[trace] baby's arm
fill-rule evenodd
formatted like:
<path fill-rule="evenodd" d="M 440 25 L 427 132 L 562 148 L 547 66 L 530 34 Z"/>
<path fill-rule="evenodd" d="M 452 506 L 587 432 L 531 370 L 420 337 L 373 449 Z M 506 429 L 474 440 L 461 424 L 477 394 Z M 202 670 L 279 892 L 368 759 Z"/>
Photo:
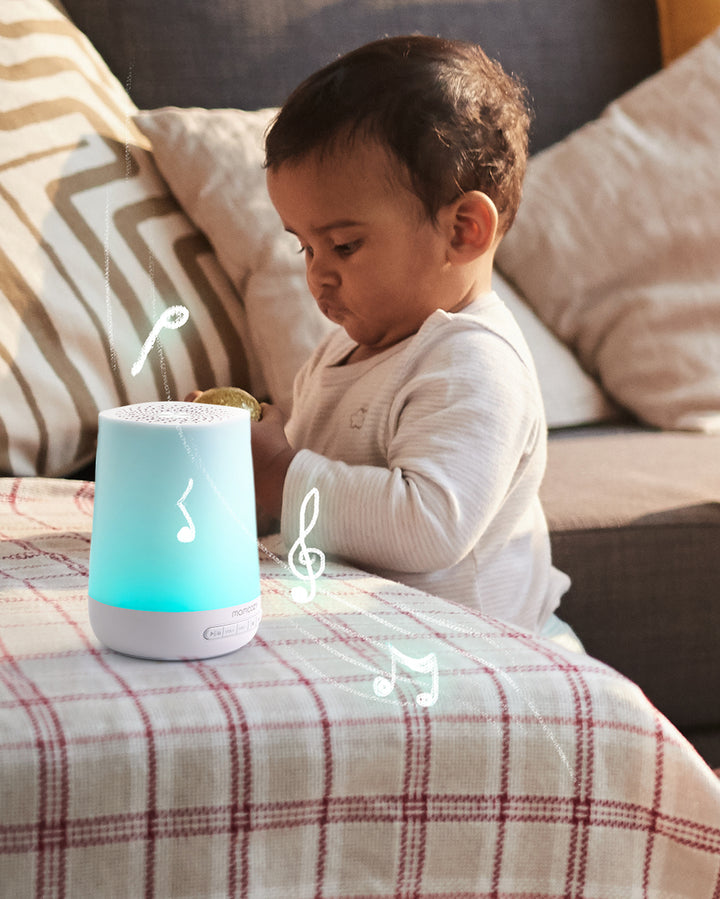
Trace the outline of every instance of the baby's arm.
<path fill-rule="evenodd" d="M 301 449 L 287 476 L 282 528 L 286 541 L 297 531 L 300 503 L 312 486 L 319 490 L 320 513 L 312 535 L 317 545 L 360 566 L 410 572 L 440 570 L 455 564 L 469 551 L 501 509 L 527 449 L 540 439 L 544 423 L 533 386 L 531 373 L 508 343 L 495 336 L 476 334 L 457 345 L 438 342 L 421 355 L 417 367 L 396 394 L 391 411 L 386 466 L 350 465 Z M 543 462 L 544 452 L 533 464 Z"/>
<path fill-rule="evenodd" d="M 277 407 L 262 403 L 262 419 L 251 422 L 251 440 L 256 500 L 256 504 L 265 519 L 279 519 L 281 514 L 283 489 L 288 468 L 295 454 L 285 436 L 283 415 Z"/>

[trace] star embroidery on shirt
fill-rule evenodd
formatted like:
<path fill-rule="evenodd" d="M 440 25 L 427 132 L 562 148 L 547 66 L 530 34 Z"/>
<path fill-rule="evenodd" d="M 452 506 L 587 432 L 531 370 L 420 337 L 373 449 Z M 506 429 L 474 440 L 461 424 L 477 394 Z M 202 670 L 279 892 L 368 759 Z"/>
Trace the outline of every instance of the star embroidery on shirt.
<path fill-rule="evenodd" d="M 368 411 L 368 407 L 364 406 L 354 412 L 350 417 L 350 427 L 356 429 L 361 429 L 364 423 L 365 417 Z"/>

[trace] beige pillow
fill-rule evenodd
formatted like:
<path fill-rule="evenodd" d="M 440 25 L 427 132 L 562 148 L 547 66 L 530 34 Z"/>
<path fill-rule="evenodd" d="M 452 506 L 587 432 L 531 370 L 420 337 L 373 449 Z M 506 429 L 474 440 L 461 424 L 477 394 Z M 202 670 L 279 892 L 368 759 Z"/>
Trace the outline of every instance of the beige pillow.
<path fill-rule="evenodd" d="M 135 122 L 150 140 L 158 167 L 188 215 L 207 235 L 232 282 L 245 301 L 252 336 L 271 398 L 287 413 L 291 409 L 293 377 L 324 334 L 333 326 L 319 311 L 306 285 L 304 260 L 298 254 L 298 240 L 285 232 L 267 194 L 264 167 L 264 133 L 277 110 L 269 109 L 251 112 L 228 109 L 209 110 L 197 108 L 180 109 L 169 107 L 135 115 Z"/>
<path fill-rule="evenodd" d="M 228 383 L 247 384 L 258 393 L 265 389 L 255 362 L 242 340 L 246 327 L 243 307 L 204 237 L 182 212 L 155 168 L 147 143 L 131 121 L 136 108 L 84 36 L 47 0 L 0 3 L 0 91 L 3 119 L 0 144 L 0 475 L 63 475 L 84 466 L 94 455 L 98 410 L 139 401 L 182 398 L 191 388 Z"/>
<path fill-rule="evenodd" d="M 231 279 L 244 298 L 253 337 L 272 397 L 287 410 L 291 405 L 293 377 L 329 325 L 316 307 L 305 282 L 305 266 L 296 239 L 285 233 L 265 188 L 263 136 L 276 111 L 271 109 L 257 111 L 164 108 L 140 113 L 134 120 L 151 140 L 158 166 L 188 214 L 208 236 Z M 507 282 L 500 278 L 495 287 L 519 319 L 535 357 L 551 428 L 608 419 L 615 410 L 565 347 L 542 324 Z"/>
<path fill-rule="evenodd" d="M 515 283 L 543 320 L 573 349 L 587 371 L 598 377 L 609 394 L 646 422 L 664 428 L 720 432 L 720 80 L 720 30 L 671 65 L 610 105 L 600 118 L 531 160 L 519 217 L 501 245 L 497 260 L 500 269 Z"/>

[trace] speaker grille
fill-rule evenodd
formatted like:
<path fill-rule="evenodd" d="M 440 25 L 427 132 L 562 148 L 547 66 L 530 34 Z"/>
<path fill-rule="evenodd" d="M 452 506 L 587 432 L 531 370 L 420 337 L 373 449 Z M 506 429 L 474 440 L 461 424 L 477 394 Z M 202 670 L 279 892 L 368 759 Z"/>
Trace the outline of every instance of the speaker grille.
<path fill-rule="evenodd" d="M 173 402 L 148 402 L 124 406 L 102 412 L 101 415 L 118 420 L 144 424 L 177 426 L 178 425 L 188 426 L 218 423 L 242 416 L 250 416 L 246 409 L 201 403 Z"/>

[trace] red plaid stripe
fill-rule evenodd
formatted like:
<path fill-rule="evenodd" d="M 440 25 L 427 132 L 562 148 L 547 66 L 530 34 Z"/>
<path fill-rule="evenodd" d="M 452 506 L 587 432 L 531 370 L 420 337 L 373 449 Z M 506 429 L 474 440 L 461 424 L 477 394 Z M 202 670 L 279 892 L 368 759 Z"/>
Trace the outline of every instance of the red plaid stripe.
<path fill-rule="evenodd" d="M 87 568 L 92 506 L 92 484 L 8 479 L 0 485 L 0 894 L 12 896 L 431 897 L 720 897 L 720 782 L 689 745 L 630 682 L 591 658 L 578 656 L 460 607 L 332 563 L 313 603 L 298 607 L 289 596 L 296 579 L 279 564 L 263 562 L 263 622 L 255 641 L 232 655 L 194 663 L 157 663 L 119 656 L 98 646 L 87 618 Z M 435 652 L 440 674 L 438 702 L 421 708 L 415 697 L 429 686 L 429 675 L 401 670 L 394 690 L 384 698 L 373 691 L 375 677 L 390 675 L 390 645 L 414 659 Z"/>

